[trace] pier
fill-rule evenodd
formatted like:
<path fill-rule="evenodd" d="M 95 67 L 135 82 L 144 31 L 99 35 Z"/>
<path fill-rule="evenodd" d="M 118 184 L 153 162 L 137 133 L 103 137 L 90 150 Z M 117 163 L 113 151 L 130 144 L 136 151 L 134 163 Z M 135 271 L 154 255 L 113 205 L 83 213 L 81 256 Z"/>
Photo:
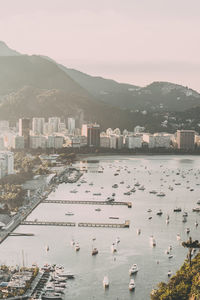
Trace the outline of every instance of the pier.
<path fill-rule="evenodd" d="M 42 203 L 48 203 L 65 204 L 80 204 L 97 205 L 124 205 L 130 208 L 132 207 L 132 203 L 131 202 L 113 201 L 109 201 L 87 200 L 43 200 Z"/>
<path fill-rule="evenodd" d="M 45 221 L 23 221 L 22 220 L 21 225 L 35 225 L 42 226 L 40 225 L 53 226 L 76 226 L 76 223 L 72 222 L 61 222 Z"/>
<path fill-rule="evenodd" d="M 81 227 L 102 227 L 117 228 L 129 228 L 130 226 L 130 221 L 128 220 L 126 220 L 125 223 L 88 223 L 86 222 L 82 223 L 78 223 L 78 226 Z"/>
<path fill-rule="evenodd" d="M 10 235 L 8 236 L 34 236 L 34 234 L 32 233 L 18 233 L 12 232 L 8 234 Z"/>

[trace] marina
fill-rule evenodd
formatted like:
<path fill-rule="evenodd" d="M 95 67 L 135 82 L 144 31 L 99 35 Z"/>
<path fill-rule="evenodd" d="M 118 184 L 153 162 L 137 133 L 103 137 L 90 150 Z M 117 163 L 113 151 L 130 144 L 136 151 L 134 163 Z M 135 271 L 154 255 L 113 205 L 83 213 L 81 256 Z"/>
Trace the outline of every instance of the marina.
<path fill-rule="evenodd" d="M 59 297 L 63 299 L 118 299 L 149 299 L 151 290 L 161 281 L 167 282 L 170 277 L 174 275 L 183 263 L 187 254 L 187 249 L 181 246 L 182 241 L 186 241 L 191 235 L 193 239 L 199 239 L 199 227 L 200 217 L 197 202 L 199 198 L 200 181 L 199 158 L 190 156 L 158 156 L 154 157 L 142 156 L 137 157 L 125 156 L 99 156 L 94 163 L 90 163 L 85 160 L 76 162 L 73 167 L 84 167 L 86 171 L 77 182 L 69 183 L 63 182 L 57 185 L 43 202 L 39 204 L 13 232 L 17 237 L 17 244 L 14 236 L 10 236 L 1 244 L 0 251 L 1 263 L 6 263 L 11 265 L 22 264 L 21 254 L 22 248 L 25 254 L 25 263 L 29 265 L 35 262 L 39 265 L 56 263 L 63 266 L 69 273 L 75 275 L 75 279 L 67 282 L 67 287 Z M 127 205 L 114 205 L 119 202 L 132 204 L 132 209 L 127 209 Z M 115 200 L 101 205 L 102 200 L 107 198 Z M 165 197 L 157 197 L 156 193 L 165 193 Z M 130 225 L 124 231 L 119 225 L 126 225 Z M 49 296 L 50 290 L 45 296 L 38 295 L 41 299 Z M 72 226 L 57 225 L 57 224 L 76 224 Z M 112 188 L 113 184 L 118 184 L 118 188 Z M 187 222 L 182 222 L 183 214 Z M 51 284 L 47 284 L 48 289 L 51 290 Z M 101 195 L 93 196 L 94 193 L 98 195 L 101 190 Z M 123 195 L 128 191 L 131 195 Z M 93 205 L 87 205 L 89 200 Z M 98 169 L 104 170 L 99 174 Z M 69 192 L 77 189 L 76 193 Z M 181 185 L 175 185 L 178 181 Z M 86 189 L 91 193 L 85 193 Z M 123 220 L 129 220 L 128 224 Z M 62 204 L 66 205 L 64 209 Z"/>

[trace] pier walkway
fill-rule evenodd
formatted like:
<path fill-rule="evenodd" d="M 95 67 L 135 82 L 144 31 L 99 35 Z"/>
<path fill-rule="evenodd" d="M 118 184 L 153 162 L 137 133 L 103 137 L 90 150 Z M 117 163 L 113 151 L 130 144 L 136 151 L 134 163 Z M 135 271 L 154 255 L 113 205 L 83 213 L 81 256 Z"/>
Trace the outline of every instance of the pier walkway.
<path fill-rule="evenodd" d="M 23 221 L 22 220 L 21 225 L 37 225 L 42 226 L 40 225 L 53 226 L 76 226 L 76 223 L 72 222 L 61 222 L 45 221 Z"/>
<path fill-rule="evenodd" d="M 130 222 L 131 221 L 127 220 L 123 223 L 100 223 L 88 222 L 84 222 L 78 223 L 78 227 L 99 227 L 116 228 L 129 228 L 130 226 Z M 42 226 L 40 225 L 51 226 L 76 226 L 76 223 L 72 222 L 58 222 L 40 221 L 25 221 L 21 222 L 21 225 L 35 225 Z"/>
<path fill-rule="evenodd" d="M 49 203 L 66 204 L 80 204 L 97 205 L 124 205 L 130 208 L 132 207 L 132 203 L 131 202 L 113 201 L 107 201 L 89 200 L 43 200 L 42 203 Z"/>

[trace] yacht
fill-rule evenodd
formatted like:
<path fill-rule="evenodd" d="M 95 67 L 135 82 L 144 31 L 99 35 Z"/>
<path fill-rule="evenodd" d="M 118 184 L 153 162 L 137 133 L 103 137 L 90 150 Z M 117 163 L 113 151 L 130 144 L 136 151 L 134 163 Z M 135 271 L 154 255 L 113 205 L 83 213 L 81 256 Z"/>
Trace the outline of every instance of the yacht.
<path fill-rule="evenodd" d="M 117 252 L 117 248 L 114 242 L 111 247 L 111 252 L 113 253 Z"/>
<path fill-rule="evenodd" d="M 152 190 L 148 192 L 152 194 L 157 194 L 157 191 L 156 190 Z"/>
<path fill-rule="evenodd" d="M 136 187 L 139 187 L 140 185 L 139 181 L 138 183 L 137 181 L 135 184 Z"/>
<path fill-rule="evenodd" d="M 63 295 L 62 297 L 61 293 L 53 292 L 46 292 L 42 294 L 41 299 L 44 300 L 63 300 Z"/>
<path fill-rule="evenodd" d="M 93 248 L 92 252 L 92 256 L 99 254 L 98 253 L 98 249 L 97 248 Z"/>
<path fill-rule="evenodd" d="M 134 279 L 131 279 L 129 283 L 129 290 L 131 291 L 135 289 L 135 283 Z"/>
<path fill-rule="evenodd" d="M 160 208 L 159 210 L 156 214 L 160 216 L 163 214 L 162 210 Z"/>
<path fill-rule="evenodd" d="M 68 216 L 73 216 L 75 214 L 72 212 L 68 212 L 64 214 Z"/>
<path fill-rule="evenodd" d="M 132 275 L 138 272 L 138 269 L 137 264 L 133 264 L 129 270 L 129 275 Z"/>
<path fill-rule="evenodd" d="M 153 247 L 157 246 L 156 245 L 156 242 L 154 237 L 152 235 L 150 238 L 150 242 Z"/>
<path fill-rule="evenodd" d="M 96 208 L 95 211 L 99 211 L 98 212 L 102 210 L 100 208 Z"/>
<path fill-rule="evenodd" d="M 181 212 L 182 211 L 181 207 L 176 207 L 175 209 L 174 207 L 174 212 Z"/>
<path fill-rule="evenodd" d="M 186 233 L 189 234 L 190 232 L 190 228 L 186 228 Z"/>
<path fill-rule="evenodd" d="M 103 283 L 104 288 L 108 288 L 109 286 L 109 281 L 108 276 L 104 276 Z"/>
<path fill-rule="evenodd" d="M 171 277 L 172 273 L 170 270 L 169 270 L 167 274 L 168 277 Z"/>
<path fill-rule="evenodd" d="M 79 243 L 76 243 L 75 246 L 75 250 L 77 253 L 80 249 Z"/>
<path fill-rule="evenodd" d="M 152 209 L 148 209 L 147 212 L 152 212 Z"/>
<path fill-rule="evenodd" d="M 73 238 L 70 243 L 72 247 L 73 246 L 75 245 L 75 242 Z"/>
<path fill-rule="evenodd" d="M 118 184 L 115 184 L 111 187 L 115 188 L 118 188 Z"/>
<path fill-rule="evenodd" d="M 164 192 L 160 192 L 156 195 L 159 197 L 164 197 L 165 195 L 165 193 Z"/>
<path fill-rule="evenodd" d="M 141 229 L 137 229 L 137 234 L 140 235 L 141 233 Z"/>
<path fill-rule="evenodd" d="M 138 190 L 140 190 L 144 191 L 145 189 L 145 187 L 143 185 L 139 187 Z"/>

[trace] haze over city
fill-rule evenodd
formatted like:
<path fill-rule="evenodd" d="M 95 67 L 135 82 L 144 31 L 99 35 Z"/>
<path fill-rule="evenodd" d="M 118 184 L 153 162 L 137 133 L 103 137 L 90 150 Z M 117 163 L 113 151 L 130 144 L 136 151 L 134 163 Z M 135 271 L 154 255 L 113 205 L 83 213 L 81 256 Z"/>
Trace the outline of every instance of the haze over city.
<path fill-rule="evenodd" d="M 199 31 L 200 23 L 199 13 L 200 4 L 198 0 L 189 1 L 185 0 L 168 1 L 152 0 L 137 1 L 133 0 L 122 1 L 116 0 L 86 1 L 45 0 L 41 1 L 35 0 L 20 0 L 16 1 L 8 0 L 1 0 L 0 23 L 0 39 L 7 43 L 10 47 L 22 53 L 46 55 L 67 66 L 87 73 L 137 85 L 143 86 L 154 81 L 168 81 L 188 86 L 199 91 L 199 77 L 200 61 L 199 57 L 200 35 Z"/>

